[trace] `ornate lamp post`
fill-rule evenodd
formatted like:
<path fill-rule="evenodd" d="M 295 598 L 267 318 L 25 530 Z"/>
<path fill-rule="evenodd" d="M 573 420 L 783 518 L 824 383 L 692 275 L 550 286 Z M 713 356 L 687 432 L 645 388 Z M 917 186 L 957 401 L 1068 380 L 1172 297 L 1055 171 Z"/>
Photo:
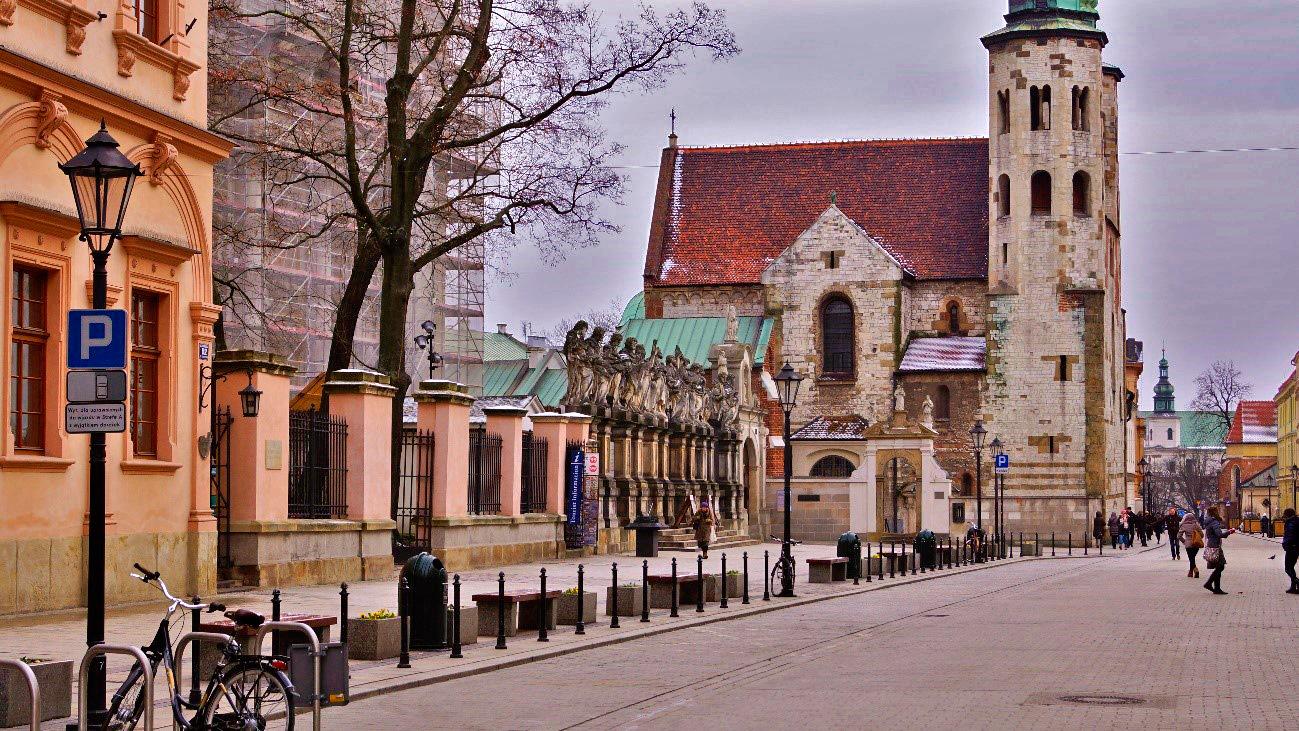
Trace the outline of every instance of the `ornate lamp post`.
<path fill-rule="evenodd" d="M 426 320 L 420 325 L 425 334 L 418 335 L 413 338 L 414 342 L 420 350 L 427 350 L 429 365 L 429 378 L 432 379 L 434 375 L 434 371 L 443 361 L 443 357 L 433 349 L 433 339 L 436 329 L 436 324 L 430 320 Z"/>
<path fill-rule="evenodd" d="M 1137 465 L 1137 474 L 1139 482 L 1139 487 L 1142 497 L 1142 503 L 1143 511 L 1150 512 L 1150 495 L 1148 485 L 1148 475 L 1150 463 L 1144 455 Z"/>
<path fill-rule="evenodd" d="M 994 471 L 994 535 L 1001 535 L 1004 529 L 1002 506 L 1002 492 L 1003 484 L 1001 475 Z M 999 456 L 1003 454 L 1002 443 L 999 437 L 992 440 L 991 447 L 994 455 Z"/>
<path fill-rule="evenodd" d="M 69 178 L 80 225 L 80 239 L 89 245 L 93 264 L 92 309 L 107 309 L 107 261 L 113 245 L 120 235 L 122 223 L 136 179 L 143 174 L 140 168 L 119 151 L 119 144 L 108 132 L 102 120 L 100 130 L 86 141 L 86 147 L 60 168 Z M 106 519 L 105 483 L 106 438 L 105 433 L 91 433 L 90 438 L 87 556 L 87 612 L 86 639 L 88 647 L 104 642 L 105 528 Z M 88 688 L 92 723 L 102 723 L 106 688 L 105 657 L 94 660 L 90 670 Z"/>
<path fill-rule="evenodd" d="M 981 419 L 977 419 L 970 431 L 974 451 L 976 459 L 976 527 L 982 536 L 982 480 L 981 457 L 987 432 Z"/>
<path fill-rule="evenodd" d="M 794 574 L 795 566 L 792 555 L 791 540 L 791 489 L 792 469 L 791 414 L 796 405 L 798 391 L 803 377 L 795 371 L 787 360 L 775 379 L 780 403 L 784 416 L 784 539 L 782 545 L 781 566 L 782 584 L 779 597 L 794 597 Z"/>

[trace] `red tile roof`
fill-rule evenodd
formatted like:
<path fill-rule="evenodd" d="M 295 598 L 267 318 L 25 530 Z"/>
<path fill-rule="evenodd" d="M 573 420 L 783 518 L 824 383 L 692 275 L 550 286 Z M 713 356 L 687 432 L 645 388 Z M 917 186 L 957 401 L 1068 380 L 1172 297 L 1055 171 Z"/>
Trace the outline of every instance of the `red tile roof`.
<path fill-rule="evenodd" d="M 806 143 L 665 150 L 661 175 L 645 273 L 649 286 L 675 286 L 760 283 L 761 272 L 829 207 L 832 193 L 837 194 L 837 206 L 919 279 L 979 279 L 987 276 L 989 159 L 987 139 L 918 139 Z"/>
<path fill-rule="evenodd" d="M 1242 401 L 1238 403 L 1226 443 L 1277 443 L 1277 409 L 1275 401 Z"/>

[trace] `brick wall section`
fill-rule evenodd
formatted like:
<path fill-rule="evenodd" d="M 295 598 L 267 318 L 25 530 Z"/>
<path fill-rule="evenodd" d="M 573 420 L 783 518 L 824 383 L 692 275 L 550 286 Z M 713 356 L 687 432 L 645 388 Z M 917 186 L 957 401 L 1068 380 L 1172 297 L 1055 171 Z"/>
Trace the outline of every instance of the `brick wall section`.
<path fill-rule="evenodd" d="M 972 481 L 976 479 L 972 439 L 969 433 L 980 413 L 982 381 L 982 374 L 968 373 L 917 373 L 905 375 L 900 379 L 908 415 L 915 420 L 919 421 L 926 394 L 937 403 L 938 386 L 947 386 L 950 392 L 950 420 L 935 420 L 934 428 L 940 434 L 934 439 L 935 459 L 951 478 L 954 492 L 961 490 L 963 474 L 969 474 Z M 990 473 L 989 469 L 991 449 L 989 447 L 985 457 L 985 479 Z"/>

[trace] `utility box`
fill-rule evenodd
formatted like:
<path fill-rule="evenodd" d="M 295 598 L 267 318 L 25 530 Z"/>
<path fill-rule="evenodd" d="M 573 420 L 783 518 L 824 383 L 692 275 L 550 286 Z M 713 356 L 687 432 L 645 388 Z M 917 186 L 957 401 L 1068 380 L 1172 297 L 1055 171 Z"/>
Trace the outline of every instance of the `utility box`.
<path fill-rule="evenodd" d="M 349 699 L 349 673 L 346 647 L 340 642 L 321 643 L 322 654 L 320 672 L 322 691 L 321 706 L 346 705 Z M 294 707 L 310 709 L 315 691 L 313 661 L 310 644 L 295 644 L 288 647 L 287 655 L 289 663 L 288 675 L 294 687 Z"/>

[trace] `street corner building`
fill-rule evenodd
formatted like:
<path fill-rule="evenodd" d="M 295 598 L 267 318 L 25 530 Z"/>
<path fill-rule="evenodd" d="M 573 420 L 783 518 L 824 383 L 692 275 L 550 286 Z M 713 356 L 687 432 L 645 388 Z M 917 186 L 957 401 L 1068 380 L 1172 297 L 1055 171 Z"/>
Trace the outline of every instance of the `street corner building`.
<path fill-rule="evenodd" d="M 92 262 L 87 244 L 79 240 L 80 228 L 68 177 L 60 170 L 103 125 L 143 174 L 135 183 L 121 232 L 108 259 L 107 306 L 128 313 L 126 432 L 107 435 L 106 488 L 106 597 L 110 604 L 146 598 L 150 589 L 127 576 L 134 561 L 160 570 L 178 591 L 207 593 L 215 586 L 217 541 L 211 504 L 208 456 L 210 409 L 199 409 L 201 361 L 210 353 L 219 309 L 212 304 L 210 232 L 213 164 L 229 155 L 231 144 L 207 131 L 207 4 L 165 0 L 12 0 L 0 3 L 0 223 L 3 307 L 0 311 L 3 435 L 0 445 L 0 615 L 84 605 L 88 522 L 89 436 L 68 433 L 64 421 L 68 310 L 91 307 Z"/>
<path fill-rule="evenodd" d="M 988 138 L 899 139 L 701 147 L 679 146 L 675 131 L 664 148 L 644 273 L 644 316 L 664 320 L 713 316 L 732 306 L 740 317 L 772 321 L 761 368 L 773 376 L 786 360 L 807 379 L 794 416 L 795 533 L 813 539 L 829 539 L 849 528 L 864 535 L 959 531 L 975 518 L 975 491 L 992 496 L 991 449 L 983 451 L 980 481 L 970 431 L 980 418 L 1011 460 L 1004 482 L 1006 530 L 1085 533 L 1093 512 L 1116 509 L 1124 501 L 1130 410 L 1125 379 L 1125 323 L 1122 309 L 1118 158 L 1118 89 L 1124 73 L 1102 60 L 1108 37 L 1099 27 L 1096 0 L 1011 0 L 1004 27 L 980 38 L 989 53 Z M 764 458 L 767 476 L 784 472 L 782 451 L 772 438 Z M 765 397 L 769 434 L 780 434 L 780 406 Z M 778 479 L 767 479 L 767 507 L 782 510 Z M 991 524 L 991 500 L 983 500 L 983 520 Z"/>

